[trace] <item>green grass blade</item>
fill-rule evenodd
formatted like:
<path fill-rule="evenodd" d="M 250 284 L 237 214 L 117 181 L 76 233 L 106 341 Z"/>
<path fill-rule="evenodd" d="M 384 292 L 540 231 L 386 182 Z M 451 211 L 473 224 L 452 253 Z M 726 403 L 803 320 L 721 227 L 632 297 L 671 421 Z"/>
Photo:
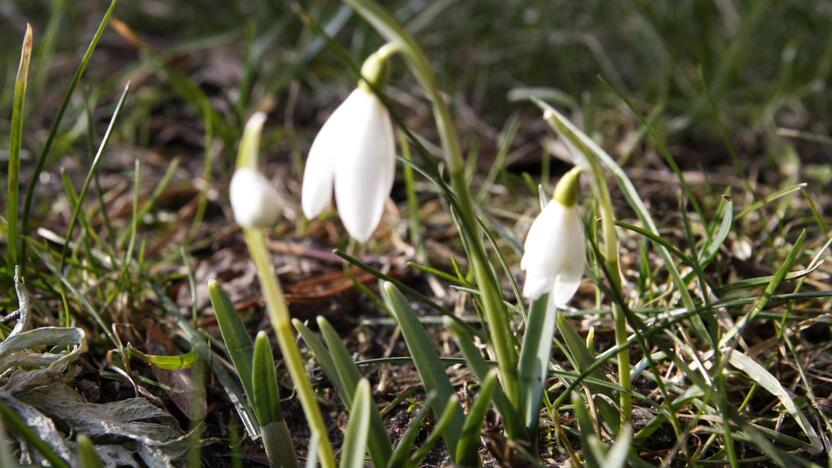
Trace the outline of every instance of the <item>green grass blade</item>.
<path fill-rule="evenodd" d="M 445 373 L 441 362 L 428 335 L 411 308 L 406 299 L 392 283 L 384 282 L 381 289 L 388 308 L 398 323 L 426 391 L 436 393 L 437 397 L 434 404 L 434 413 L 439 414 L 445 413 L 445 407 L 454 391 L 449 379 Z M 451 454 L 455 452 L 459 435 L 462 430 L 464 420 L 461 409 L 453 417 L 448 430 L 445 434 L 444 439 Z"/>
<path fill-rule="evenodd" d="M 351 389 L 356 389 L 361 377 L 357 367 L 351 358 L 349 352 L 344 345 L 342 340 L 330 323 L 320 315 L 317 320 L 320 329 L 325 341 L 342 387 L 346 390 L 347 395 L 340 395 L 345 405 L 352 406 L 355 402 L 356 397 Z M 385 466 L 392 455 L 392 445 L 387 431 L 384 426 L 383 420 L 373 400 L 368 403 L 370 415 L 368 442 L 371 457 L 375 466 Z"/>
<path fill-rule="evenodd" d="M 460 466 L 479 466 L 479 450 L 482 428 L 492 396 L 497 384 L 497 373 L 496 369 L 492 369 L 486 378 L 479 393 L 476 398 L 466 418 L 457 448 L 455 458 L 456 464 Z"/>
<path fill-rule="evenodd" d="M 79 456 L 79 460 L 81 468 L 103 468 L 103 464 L 95 449 L 94 445 L 89 437 L 85 435 L 79 435 L 77 441 Z"/>
<path fill-rule="evenodd" d="M 592 365 L 596 360 L 584 342 L 562 314 L 557 314 L 556 320 L 558 329 L 568 350 L 568 356 L 574 367 L 577 372 L 582 373 Z M 614 429 L 619 426 L 619 416 L 614 408 L 605 400 L 599 399 L 597 403 L 598 408 L 603 420 L 609 427 Z M 608 387 L 598 385 L 587 382 L 585 384 L 592 394 L 596 394 L 600 393 L 612 399 L 613 394 Z M 597 368 L 588 375 L 600 381 L 608 381 L 601 369 Z"/>
<path fill-rule="evenodd" d="M 261 429 L 261 434 L 268 458 L 273 466 L 288 468 L 294 468 L 298 466 L 295 456 L 294 446 L 280 407 L 280 398 L 275 371 L 275 365 L 270 344 L 265 331 L 260 331 L 255 340 L 252 358 L 251 373 L 252 405 Z"/>
<path fill-rule="evenodd" d="M 10 265 L 17 265 L 19 241 L 18 237 L 19 185 L 20 157 L 22 145 L 23 131 L 23 122 L 25 115 L 25 103 L 27 91 L 29 70 L 31 59 L 33 39 L 31 26 L 27 23 L 15 84 L 12 110 L 9 158 L 6 207 L 8 230 L 7 246 Z"/>
<path fill-rule="evenodd" d="M 214 280 L 210 280 L 208 284 L 209 297 L 229 356 L 237 372 L 246 394 L 250 401 L 253 397 L 251 368 L 253 356 L 253 347 L 251 339 L 230 298 L 220 284 Z"/>
<path fill-rule="evenodd" d="M 582 446 L 582 453 L 587 467 L 592 468 L 602 468 L 601 462 L 596 455 L 596 450 L 592 450 L 592 439 L 597 439 L 592 420 L 587 409 L 585 400 L 578 392 L 572 392 L 572 405 L 578 424 L 579 433 Z"/>
<path fill-rule="evenodd" d="M 444 410 L 440 415 L 433 430 L 419 448 L 404 466 L 409 468 L 421 466 L 421 462 L 450 428 L 451 425 L 458 419 L 463 419 L 462 412 L 457 395 L 453 394 L 444 404 Z"/>
<path fill-rule="evenodd" d="M 698 200 L 684 177 L 682 172 L 664 141 L 660 138 L 651 124 L 635 107 L 630 99 L 617 87 L 602 77 L 599 77 L 603 84 L 607 86 L 627 107 L 647 131 L 668 166 L 678 179 L 686 198 L 690 201 L 694 209 L 701 219 L 705 219 L 704 213 Z"/>
<path fill-rule="evenodd" d="M 425 420 L 431 410 L 432 403 L 435 398 L 435 394 L 429 394 L 417 413 L 408 421 L 408 425 L 406 431 L 399 440 L 387 464 L 387 468 L 396 468 L 404 464 L 423 426 Z"/>
<path fill-rule="evenodd" d="M 18 468 L 19 466 L 16 459 L 13 457 L 9 439 L 2 418 L 0 418 L 0 466 L 12 468 Z"/>
<path fill-rule="evenodd" d="M 628 426 L 621 430 L 612 448 L 608 452 L 604 464 L 604 468 L 621 468 L 625 467 L 627 462 L 632 440 L 632 428 Z"/>
<path fill-rule="evenodd" d="M 343 386 L 334 362 L 328 350 L 324 344 L 304 323 L 296 319 L 293 319 L 293 325 L 303 340 L 313 353 L 320 366 L 342 400 L 346 404 L 348 395 L 347 391 Z"/>
<path fill-rule="evenodd" d="M 742 371 L 750 378 L 778 398 L 788 413 L 792 416 L 809 439 L 810 443 L 806 448 L 813 456 L 818 454 L 824 449 L 820 438 L 814 429 L 811 423 L 802 411 L 798 408 L 790 394 L 777 378 L 753 359 L 738 351 L 732 350 L 728 356 L 727 361 L 734 367 Z"/>
<path fill-rule="evenodd" d="M 83 207 L 84 200 L 109 140 L 116 121 L 120 113 L 130 87 L 129 81 L 123 91 L 119 99 L 111 116 L 109 124 L 100 144 L 98 150 L 80 190 L 77 201 L 70 220 L 61 254 L 59 265 L 59 271 L 63 272 L 72 234 L 80 213 Z"/>
<path fill-rule="evenodd" d="M 149 278 L 143 276 L 159 301 L 166 313 L 174 317 L 177 323 L 187 335 L 195 350 L 205 362 L 209 363 L 214 374 L 234 406 L 247 432 L 252 438 L 256 438 L 258 432 L 255 425 L 257 419 L 252 410 L 246 403 L 244 392 L 237 385 L 218 359 L 214 358 L 203 336 L 193 327 L 191 323 L 182 313 L 177 305 L 173 302 L 160 285 Z"/>
<path fill-rule="evenodd" d="M 261 426 L 277 421 L 283 420 L 279 402 L 280 398 L 278 393 L 274 362 L 269 341 L 265 332 L 260 331 L 255 340 L 251 369 L 252 375 L 253 407 L 258 420 Z"/>
<path fill-rule="evenodd" d="M 549 300 L 549 294 L 545 294 L 531 304 L 518 365 L 518 373 L 521 391 L 521 410 L 524 424 L 531 440 L 534 440 L 540 417 L 540 409 L 546 379 L 549 367 L 551 351 L 556 324 L 557 309 Z"/>
<path fill-rule="evenodd" d="M 30 214 L 35 190 L 49 154 L 52 145 L 56 136 L 65 112 L 73 95 L 74 91 L 84 74 L 94 51 L 98 44 L 106 28 L 119 0 L 112 0 L 99 25 L 74 75 L 55 117 L 44 145 L 38 156 L 33 173 L 26 191 L 21 222 L 21 232 L 24 237 L 28 234 Z M 26 246 L 24 242 L 21 246 L 21 260 L 25 266 L 25 250 Z"/>
<path fill-rule="evenodd" d="M 5 425 L 17 433 L 29 445 L 43 456 L 53 468 L 69 468 L 69 464 L 62 458 L 31 428 L 5 402 L 0 401 L 0 418 Z"/>
<path fill-rule="evenodd" d="M 491 367 L 482 356 L 474 341 L 473 336 L 464 328 L 459 326 L 458 323 L 443 316 L 443 322 L 448 329 L 454 335 L 456 343 L 461 350 L 466 364 L 474 373 L 477 379 L 480 383 L 484 383 Z M 498 410 L 506 421 L 506 426 L 513 426 L 519 418 L 512 409 L 501 388 L 497 388 L 493 395 L 494 403 Z"/>
<path fill-rule="evenodd" d="M 183 354 L 175 355 L 156 355 L 146 354 L 132 347 L 129 343 L 127 346 L 127 355 L 136 357 L 141 361 L 149 365 L 160 369 L 169 370 L 178 370 L 187 369 L 193 366 L 196 358 L 196 352 L 192 351 Z"/>
<path fill-rule="evenodd" d="M 735 325 L 724 334 L 719 343 L 720 349 L 724 346 L 741 333 L 741 332 L 765 307 L 768 302 L 773 296 L 777 288 L 784 279 L 796 260 L 798 255 L 801 251 L 802 246 L 806 236 L 806 231 L 803 230 L 788 253 L 786 258 L 775 273 L 765 289 L 763 295 L 758 298 L 749 312 L 736 321 Z"/>
<path fill-rule="evenodd" d="M 361 379 L 355 388 L 353 401 L 350 407 L 350 417 L 341 453 L 340 468 L 364 468 L 364 458 L 367 447 L 370 419 L 370 407 L 372 402 L 369 382 L 365 379 Z"/>

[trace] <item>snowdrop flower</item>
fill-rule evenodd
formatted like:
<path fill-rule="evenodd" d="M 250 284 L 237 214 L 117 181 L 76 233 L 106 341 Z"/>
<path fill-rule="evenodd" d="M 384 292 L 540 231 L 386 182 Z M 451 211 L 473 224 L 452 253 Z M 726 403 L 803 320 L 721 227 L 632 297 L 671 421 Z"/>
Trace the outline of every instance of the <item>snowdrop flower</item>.
<path fill-rule="evenodd" d="M 264 113 L 258 112 L 251 117 L 247 123 L 240 146 L 241 159 L 230 183 L 230 201 L 236 222 L 243 228 L 263 228 L 272 225 L 277 219 L 279 212 L 280 198 L 277 191 L 266 178 L 256 169 L 257 149 L 259 145 L 260 135 L 266 117 Z"/>
<path fill-rule="evenodd" d="M 330 202 L 334 186 L 335 198 L 340 217 L 350 236 L 361 242 L 367 241 L 378 226 L 383 212 L 384 204 L 391 191 L 395 172 L 395 144 L 392 123 L 388 112 L 381 101 L 365 83 L 361 83 L 333 113 L 320 130 L 311 147 L 305 168 L 302 190 L 302 206 L 305 216 L 310 219 L 321 213 Z M 375 53 L 365 64 L 361 73 L 366 77 L 371 77 L 365 71 L 371 67 L 378 77 L 383 71 L 383 64 L 379 64 Z"/>
<path fill-rule="evenodd" d="M 574 296 L 582 279 L 585 263 L 586 247 L 583 225 L 576 205 L 580 168 L 575 168 L 562 177 L 555 190 L 554 199 L 550 201 L 534 221 L 528 233 L 524 246 L 524 254 L 521 260 L 521 269 L 527 272 L 522 295 L 531 300 L 535 300 L 548 292 L 555 305 L 563 306 Z"/>
<path fill-rule="evenodd" d="M 230 184 L 230 201 L 236 222 L 243 228 L 263 228 L 274 224 L 279 214 L 279 196 L 277 191 L 259 171 L 249 168 L 240 168 L 235 171 Z"/>

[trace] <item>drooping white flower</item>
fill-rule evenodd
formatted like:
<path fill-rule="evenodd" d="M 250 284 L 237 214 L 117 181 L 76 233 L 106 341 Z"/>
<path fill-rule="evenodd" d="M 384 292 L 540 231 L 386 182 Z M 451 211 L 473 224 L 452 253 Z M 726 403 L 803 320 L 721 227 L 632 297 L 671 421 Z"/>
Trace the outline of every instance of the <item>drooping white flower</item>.
<path fill-rule="evenodd" d="M 348 233 L 357 240 L 363 242 L 368 240 L 377 227 L 382 215 L 385 201 L 390 193 L 395 175 L 395 145 L 392 123 L 388 112 L 377 96 L 363 86 L 358 86 L 333 113 L 320 130 L 311 147 L 305 168 L 302 191 L 302 207 L 306 218 L 313 218 L 326 208 L 331 198 L 334 184 L 335 198 L 340 217 Z"/>
<path fill-rule="evenodd" d="M 230 184 L 230 201 L 236 222 L 244 228 L 261 228 L 270 226 L 275 222 L 279 214 L 280 198 L 277 191 L 271 184 L 259 171 L 246 167 L 236 169 Z"/>
<path fill-rule="evenodd" d="M 523 294 L 527 299 L 535 300 L 547 292 L 556 306 L 563 306 L 574 296 L 580 284 L 584 272 L 586 249 L 583 225 L 576 205 L 578 169 L 569 172 L 559 182 L 554 199 L 548 202 L 543 210 L 534 221 L 528 233 L 524 246 L 524 254 L 521 260 L 521 269 L 526 272 Z"/>

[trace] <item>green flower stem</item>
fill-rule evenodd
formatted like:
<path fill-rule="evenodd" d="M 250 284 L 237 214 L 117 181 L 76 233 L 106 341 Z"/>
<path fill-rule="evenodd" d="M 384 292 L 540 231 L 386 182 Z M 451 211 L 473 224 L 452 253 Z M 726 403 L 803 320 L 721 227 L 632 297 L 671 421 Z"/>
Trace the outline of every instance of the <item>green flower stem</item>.
<path fill-rule="evenodd" d="M 325 423 L 313 389 L 308 377 L 303 360 L 297 347 L 290 316 L 279 282 L 271 264 L 264 230 L 259 228 L 243 229 L 246 244 L 256 268 L 259 281 L 265 300 L 270 320 L 291 378 L 295 385 L 305 415 L 312 434 L 311 440 L 317 440 L 318 457 L 323 468 L 336 468 L 335 459 Z M 249 168 L 257 170 L 260 138 L 266 115 L 258 113 L 249 119 L 241 139 L 236 168 Z"/>
<path fill-rule="evenodd" d="M 615 217 L 610 194 L 600 163 L 594 154 L 586 148 L 579 148 L 586 158 L 594 180 L 594 187 L 601 212 L 602 233 L 604 241 L 604 260 L 611 275 L 610 281 L 614 283 L 613 287 L 619 290 L 622 286 L 621 279 L 617 234 L 615 228 Z M 619 384 L 625 390 L 620 393 L 619 401 L 622 429 L 630 424 L 632 409 L 631 391 L 632 386 L 630 376 L 631 369 L 629 348 L 623 345 L 627 342 L 626 315 L 618 304 L 614 302 L 611 306 L 615 325 L 615 337 L 617 346 L 621 346 L 621 350 L 617 355 L 619 379 Z M 560 123 L 547 111 L 543 117 L 552 127 L 557 129 Z"/>
<path fill-rule="evenodd" d="M 269 316 L 288 370 L 295 385 L 310 428 L 319 437 L 318 455 L 323 468 L 335 468 L 335 461 L 327 430 L 313 389 L 307 375 L 305 366 L 296 344 L 290 317 L 279 282 L 272 268 L 263 229 L 244 229 L 244 237 L 251 256 L 255 264 L 259 280 L 265 299 Z"/>
<path fill-rule="evenodd" d="M 464 174 L 465 165 L 451 112 L 440 91 L 432 68 L 424 53 L 414 39 L 393 16 L 372 0 L 343 0 L 351 6 L 405 57 L 406 62 L 430 100 L 453 190 L 458 199 L 461 222 L 470 235 L 463 235 L 478 286 L 482 294 L 481 298 L 500 372 L 502 386 L 514 410 L 519 409 L 519 389 L 516 371 L 517 367 L 517 352 L 512 343 L 510 318 L 503 304 L 497 279 L 489 266 L 480 231 Z M 509 435 L 513 437 L 518 433 L 512 428 L 508 428 Z"/>

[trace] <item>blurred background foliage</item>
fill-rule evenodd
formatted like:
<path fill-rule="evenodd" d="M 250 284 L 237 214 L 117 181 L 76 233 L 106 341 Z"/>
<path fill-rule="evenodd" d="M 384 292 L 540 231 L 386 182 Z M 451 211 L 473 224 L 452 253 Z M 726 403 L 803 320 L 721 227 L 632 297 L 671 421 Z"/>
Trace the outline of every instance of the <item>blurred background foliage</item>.
<path fill-rule="evenodd" d="M 515 1 L 412 0 L 383 2 L 416 33 L 440 73 L 442 85 L 453 98 L 463 124 L 488 136 L 488 128 L 498 128 L 518 106 L 509 99 L 517 88 L 543 88 L 564 108 L 581 116 L 580 122 L 591 131 L 603 129 L 615 140 L 633 121 L 618 99 L 596 78 L 600 75 L 632 97 L 645 115 L 658 108 L 656 126 L 671 142 L 686 147 L 677 155 L 684 164 L 709 164 L 709 149 L 722 148 L 705 91 L 709 92 L 732 139 L 755 157 L 770 153 L 784 127 L 828 138 L 830 96 L 827 90 L 832 62 L 832 2 L 821 0 L 544 1 Z M 139 82 L 131 102 L 136 139 L 154 133 L 144 118 L 148 112 L 179 119 L 199 111 L 170 105 L 189 98 L 170 76 L 173 71 L 203 90 L 227 125 L 227 140 L 238 134 L 243 118 L 256 107 L 284 107 L 300 96 L 302 103 L 292 125 L 314 124 L 314 109 L 331 107 L 354 80 L 344 67 L 292 10 L 292 4 L 281 0 L 239 1 L 200 0 L 172 2 L 150 0 L 120 2 L 115 15 L 152 49 L 140 49 L 124 37 L 108 32 L 91 64 L 85 88 L 87 94 L 113 99 L 125 78 Z M 96 0 L 6 0 L 0 4 L 0 39 L 4 44 L 0 64 L 3 114 L 8 114 L 20 39 L 27 20 L 35 27 L 35 57 L 30 116 L 48 120 L 107 2 Z M 357 62 L 381 44 L 379 37 L 337 1 L 314 1 L 301 4 L 306 14 L 334 32 L 337 40 Z M 415 93 L 411 78 L 402 79 L 402 67 L 396 67 L 393 83 Z M 828 145 L 812 145 L 807 158 L 828 157 Z M 7 118 L 0 122 L 0 138 L 7 139 Z"/>

